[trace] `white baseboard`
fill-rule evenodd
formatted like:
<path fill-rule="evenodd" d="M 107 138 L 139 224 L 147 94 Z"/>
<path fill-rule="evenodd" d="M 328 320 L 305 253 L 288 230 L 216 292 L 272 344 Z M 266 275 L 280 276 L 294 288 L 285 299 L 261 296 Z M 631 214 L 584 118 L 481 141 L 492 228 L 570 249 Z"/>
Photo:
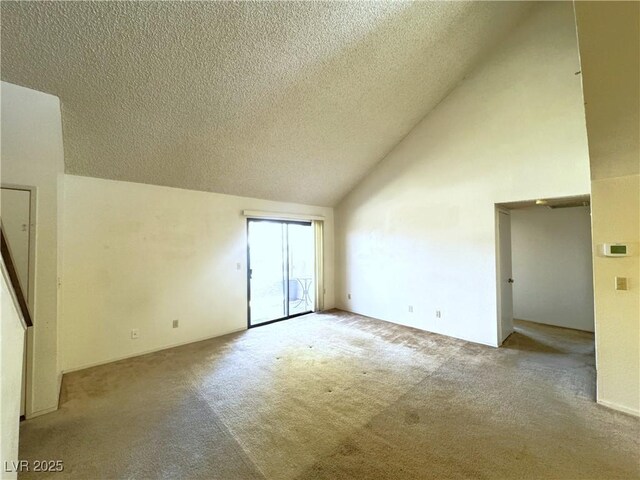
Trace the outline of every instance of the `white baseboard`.
<path fill-rule="evenodd" d="M 597 402 L 598 404 L 610 409 L 622 412 L 623 413 L 638 417 L 640 417 L 640 411 L 627 407 L 614 403 L 616 402 L 611 402 L 604 400 L 598 400 Z"/>
<path fill-rule="evenodd" d="M 476 339 L 466 338 L 462 336 L 451 335 L 451 334 L 433 330 L 429 330 L 425 328 L 409 325 L 408 325 L 390 320 L 386 320 L 362 313 L 347 309 L 347 308 L 336 307 L 333 309 L 340 311 L 384 322 L 396 325 L 398 325 L 429 333 L 456 339 L 480 345 L 496 348 L 500 346 L 497 342 L 488 342 L 480 341 Z"/>
<path fill-rule="evenodd" d="M 34 412 L 27 413 L 25 416 L 26 419 L 30 419 L 36 417 L 53 412 L 57 410 L 58 410 L 58 405 L 57 405 L 50 407 Z"/>
<path fill-rule="evenodd" d="M 191 340 L 186 341 L 173 344 L 165 345 L 147 350 L 126 355 L 112 358 L 106 360 L 84 364 L 80 366 L 70 368 L 62 371 L 62 375 L 82 370 L 93 367 L 107 364 L 127 359 L 177 347 L 211 339 L 238 332 L 247 330 L 246 326 L 241 328 L 235 329 L 221 333 Z"/>

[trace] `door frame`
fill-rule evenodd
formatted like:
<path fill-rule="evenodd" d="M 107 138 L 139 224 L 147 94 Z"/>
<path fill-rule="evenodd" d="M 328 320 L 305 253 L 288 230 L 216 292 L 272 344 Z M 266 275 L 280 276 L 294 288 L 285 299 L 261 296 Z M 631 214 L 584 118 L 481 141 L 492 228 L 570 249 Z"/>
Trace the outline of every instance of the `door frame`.
<path fill-rule="evenodd" d="M 282 224 L 294 224 L 308 226 L 313 229 L 313 220 L 291 220 L 271 218 L 255 218 L 249 217 L 246 222 L 247 252 L 247 263 L 246 275 L 247 281 L 247 329 L 258 327 L 309 314 L 315 312 L 315 307 L 311 310 L 267 321 L 254 325 L 251 324 L 251 260 L 249 234 L 249 226 L 251 222 L 266 222 Z M 289 294 L 289 279 L 287 278 L 285 282 L 285 298 L 287 305 Z M 285 261 L 286 269 L 288 276 L 289 267 L 288 240 L 287 243 L 287 253 Z M 314 284 L 317 280 L 317 265 L 314 264 Z M 314 251 L 314 260 L 316 256 L 316 252 Z M 316 245 L 313 250 L 317 250 Z"/>
<path fill-rule="evenodd" d="M 501 210 L 509 213 L 515 209 L 532 207 L 536 205 L 556 206 L 567 206 L 574 203 L 578 206 L 581 202 L 583 206 L 590 205 L 591 199 L 591 193 L 584 194 L 558 197 L 540 197 L 537 199 L 528 199 L 514 200 L 506 202 L 494 203 L 495 219 L 495 236 L 496 274 L 497 328 L 496 346 L 501 346 L 502 323 L 501 308 L 500 262 L 501 256 L 499 226 L 499 215 Z M 597 329 L 594 330 L 596 344 L 597 346 Z M 591 240 L 593 250 L 594 244 L 592 235 Z M 540 202 L 541 198 L 545 203 Z"/>
<path fill-rule="evenodd" d="M 36 289 L 36 267 L 37 231 L 37 187 L 1 182 L 0 189 L 26 191 L 30 193 L 29 204 L 29 239 L 28 268 L 28 278 L 27 301 L 32 317 L 34 326 L 27 328 L 25 336 L 24 351 L 24 381 L 22 387 L 24 398 L 21 408 L 24 407 L 25 417 L 28 418 L 32 410 L 32 406 L 31 395 L 32 395 L 34 342 L 33 338 L 35 325 L 37 324 L 35 295 Z"/>
<path fill-rule="evenodd" d="M 503 291 L 502 266 L 502 248 L 500 234 L 500 224 L 501 226 L 500 215 L 503 214 L 510 215 L 509 209 L 503 206 L 495 205 L 495 233 L 496 255 L 496 272 L 497 324 L 497 345 L 500 346 L 513 332 L 513 326 L 508 336 L 504 337 L 502 317 L 502 295 Z M 511 321 L 513 322 L 513 317 Z"/>

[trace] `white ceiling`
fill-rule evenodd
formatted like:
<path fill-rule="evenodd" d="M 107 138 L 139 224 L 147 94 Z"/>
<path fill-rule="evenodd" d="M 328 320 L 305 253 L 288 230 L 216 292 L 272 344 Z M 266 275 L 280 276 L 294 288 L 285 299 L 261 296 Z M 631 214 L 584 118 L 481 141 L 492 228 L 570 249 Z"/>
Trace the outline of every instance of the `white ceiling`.
<path fill-rule="evenodd" d="M 315 3 L 135 2 L 2 2 L 2 80 L 60 96 L 62 107 L 66 169 L 68 173 L 279 200 L 330 206 L 335 204 L 447 94 L 496 42 L 526 14 L 530 6 L 519 2 Z"/>

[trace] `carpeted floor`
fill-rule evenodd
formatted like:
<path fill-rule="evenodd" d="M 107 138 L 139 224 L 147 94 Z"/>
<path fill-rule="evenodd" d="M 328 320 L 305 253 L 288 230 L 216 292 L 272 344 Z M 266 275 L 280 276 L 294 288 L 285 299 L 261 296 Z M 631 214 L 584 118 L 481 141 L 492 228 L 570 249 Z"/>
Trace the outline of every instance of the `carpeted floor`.
<path fill-rule="evenodd" d="M 246 480 L 255 478 L 286 479 L 636 479 L 640 477 L 640 420 L 594 404 L 594 350 L 592 334 L 518 321 L 515 332 L 503 348 L 494 349 L 339 311 L 302 317 L 214 339 L 85 370 L 64 376 L 61 410 L 21 423 L 20 459 L 63 459 L 66 470 L 58 474 L 22 473 L 20 479 L 37 478 L 158 478 Z"/>

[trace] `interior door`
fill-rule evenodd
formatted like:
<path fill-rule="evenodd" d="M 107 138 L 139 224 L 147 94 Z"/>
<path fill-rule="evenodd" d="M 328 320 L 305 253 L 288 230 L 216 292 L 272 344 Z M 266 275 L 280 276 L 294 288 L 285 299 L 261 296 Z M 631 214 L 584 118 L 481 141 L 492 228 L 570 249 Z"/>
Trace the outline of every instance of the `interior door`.
<path fill-rule="evenodd" d="M 511 225 L 509 212 L 505 210 L 498 210 L 499 258 L 499 262 L 500 316 L 500 328 L 499 337 L 501 345 L 513 331 L 513 289 L 512 266 L 511 239 Z"/>
<path fill-rule="evenodd" d="M 31 205 L 31 191 L 4 187 L 1 189 L 0 206 L 0 214 L 3 228 L 12 257 L 20 285 L 28 303 L 32 305 L 30 294 L 30 277 Z M 26 379 L 26 368 L 27 361 L 26 336 L 25 334 L 24 357 L 23 363 L 20 416 L 25 415 Z"/>
<path fill-rule="evenodd" d="M 311 222 L 303 222 L 248 219 L 248 326 L 251 327 L 311 312 L 315 306 L 315 250 L 313 229 Z"/>

